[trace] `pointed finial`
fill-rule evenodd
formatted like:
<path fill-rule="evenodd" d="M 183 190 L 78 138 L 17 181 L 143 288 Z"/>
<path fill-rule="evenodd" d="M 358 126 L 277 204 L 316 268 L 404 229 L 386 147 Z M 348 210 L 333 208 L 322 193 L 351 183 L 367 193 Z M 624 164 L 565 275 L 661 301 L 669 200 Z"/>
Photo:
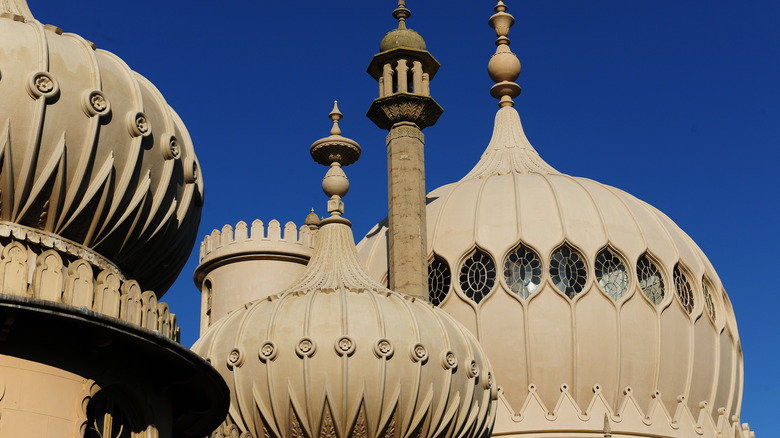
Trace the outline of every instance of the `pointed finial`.
<path fill-rule="evenodd" d="M 312 208 L 310 213 L 306 217 L 304 223 L 310 230 L 317 230 L 319 227 L 321 222 L 319 216 L 315 212 L 314 208 Z"/>
<path fill-rule="evenodd" d="M 341 131 L 338 125 L 339 120 L 343 119 L 343 114 L 339 111 L 338 106 L 338 102 L 334 100 L 334 105 L 333 109 L 329 115 L 329 117 L 333 122 L 333 126 L 329 134 L 336 136 L 341 134 Z"/>
<path fill-rule="evenodd" d="M 405 0 L 398 0 L 398 8 L 394 10 L 392 14 L 394 18 L 396 18 L 399 22 L 399 29 L 406 29 L 405 20 L 411 17 L 411 11 L 405 7 Z"/>
<path fill-rule="evenodd" d="M 604 426 L 603 428 L 604 438 L 612 438 L 612 430 L 610 425 L 609 418 L 607 413 L 605 413 L 604 416 Z"/>
<path fill-rule="evenodd" d="M 497 38 L 496 43 L 497 47 L 496 52 L 491 58 L 488 65 L 489 76 L 497 83 L 491 89 L 491 95 L 500 100 L 499 107 L 514 106 L 512 98 L 517 97 L 521 91 L 520 87 L 514 82 L 519 76 L 521 69 L 521 65 L 516 55 L 512 53 L 509 46 L 510 42 L 508 36 L 510 29 L 514 24 L 515 20 L 513 16 L 507 12 L 507 7 L 502 0 L 498 0 L 497 4 L 494 9 L 496 13 L 489 19 L 489 24 L 495 31 Z"/>
<path fill-rule="evenodd" d="M 361 148 L 355 141 L 341 136 L 341 130 L 338 123 L 344 116 L 339 110 L 336 101 L 329 117 L 333 123 L 329 137 L 318 140 L 310 147 L 310 152 L 315 161 L 330 168 L 322 182 L 323 191 L 330 199 L 327 205 L 330 218 L 325 220 L 337 221 L 349 224 L 347 220 L 340 217 L 344 212 L 344 204 L 341 199 L 349 192 L 349 181 L 342 168 L 357 161 L 361 152 Z"/>

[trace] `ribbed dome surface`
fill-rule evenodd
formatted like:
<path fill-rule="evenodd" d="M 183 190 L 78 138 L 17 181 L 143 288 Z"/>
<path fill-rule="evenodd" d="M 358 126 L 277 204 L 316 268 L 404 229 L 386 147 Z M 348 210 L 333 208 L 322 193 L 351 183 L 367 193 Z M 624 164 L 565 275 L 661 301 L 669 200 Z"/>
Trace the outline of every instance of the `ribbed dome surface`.
<path fill-rule="evenodd" d="M 143 289 L 151 289 L 161 296 L 183 267 L 195 241 L 203 197 L 202 180 L 190 137 L 184 125 L 156 88 L 112 53 L 99 50 L 77 35 L 64 33 L 52 26 L 44 26 L 36 20 L 19 21 L 0 17 L 0 157 L 1 220 L 54 234 L 93 251 L 117 264 L 129 278 L 137 280 Z"/>
<path fill-rule="evenodd" d="M 342 223 L 326 222 L 318 234 L 315 252 L 304 276 L 284 293 L 251 303 L 215 322 L 192 349 L 210 361 L 228 383 L 232 398 L 227 427 L 258 437 L 407 437 L 414 433 L 421 437 L 480 437 L 489 434 L 495 415 L 495 386 L 492 382 L 491 367 L 475 337 L 451 316 L 426 302 L 390 291 L 373 280 L 360 266 L 350 228 Z"/>
<path fill-rule="evenodd" d="M 734 314 L 717 274 L 701 250 L 674 222 L 655 208 L 618 189 L 587 179 L 563 175 L 544 162 L 526 139 L 517 111 L 510 107 L 499 109 L 493 137 L 481 160 L 463 180 L 431 191 L 427 211 L 432 300 L 475 332 L 492 361 L 509 410 L 518 422 L 532 386 L 550 413 L 554 410 L 564 385 L 583 412 L 593 398 L 596 384 L 614 413 L 618 411 L 626 396 L 631 393 L 646 413 L 658 393 L 671 419 L 681 399 L 686 401 L 691 412 L 698 413 L 704 400 L 716 422 L 719 408 L 738 415 L 741 398 L 742 357 Z M 377 227 L 357 247 L 374 278 L 387 279 L 386 229 Z M 500 410 L 495 433 L 512 432 L 503 429 Z M 476 273 L 483 273 L 483 281 L 475 285 Z"/>

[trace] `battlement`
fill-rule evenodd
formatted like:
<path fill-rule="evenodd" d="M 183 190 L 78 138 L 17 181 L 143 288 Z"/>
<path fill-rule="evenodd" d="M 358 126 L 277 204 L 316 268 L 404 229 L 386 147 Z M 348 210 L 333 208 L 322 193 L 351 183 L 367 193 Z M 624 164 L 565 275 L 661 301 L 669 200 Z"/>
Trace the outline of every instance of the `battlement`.
<path fill-rule="evenodd" d="M 283 229 L 278 220 L 271 220 L 266 228 L 263 222 L 259 219 L 252 222 L 251 230 L 244 221 L 238 222 L 235 228 L 227 224 L 220 230 L 213 230 L 211 234 L 206 236 L 201 244 L 199 262 L 203 264 L 211 260 L 241 253 L 253 253 L 259 255 L 264 253 L 275 254 L 281 253 L 309 258 L 314 247 L 316 232 L 304 225 L 299 228 L 292 222 L 287 222 Z"/>
<path fill-rule="evenodd" d="M 592 398 L 587 407 L 580 407 L 570 393 L 567 385 L 561 385 L 561 394 L 555 406 L 546 406 L 536 391 L 535 385 L 529 385 L 529 393 L 519 412 L 514 411 L 500 389 L 497 415 L 493 434 L 501 436 L 548 436 L 543 432 L 555 430 L 556 436 L 578 438 L 585 436 L 626 437 L 630 436 L 728 438 L 756 438 L 747 423 L 741 424 L 738 416 L 729 416 L 724 408 L 719 408 L 716 413 L 711 412 L 707 402 L 699 402 L 697 412 L 692 412 L 684 396 L 678 397 L 675 412 L 669 412 L 661 401 L 660 392 L 655 392 L 646 412 L 642 407 L 643 403 L 635 397 L 630 386 L 624 390 L 622 399 L 615 410 L 606 399 L 599 385 L 594 385 Z"/>

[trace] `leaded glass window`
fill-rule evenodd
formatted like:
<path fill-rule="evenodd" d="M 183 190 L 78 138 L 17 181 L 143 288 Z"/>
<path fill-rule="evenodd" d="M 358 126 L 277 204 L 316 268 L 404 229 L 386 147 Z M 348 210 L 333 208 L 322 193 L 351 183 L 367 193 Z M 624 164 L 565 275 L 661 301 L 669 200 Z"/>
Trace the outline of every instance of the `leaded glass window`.
<path fill-rule="evenodd" d="M 463 263 L 460 270 L 459 282 L 462 290 L 467 297 L 478 303 L 486 296 L 490 293 L 495 283 L 496 275 L 496 270 L 494 261 L 488 254 L 477 248 Z"/>
<path fill-rule="evenodd" d="M 520 245 L 507 255 L 504 265 L 504 278 L 510 290 L 526 300 L 531 294 L 537 290 L 541 282 L 542 268 L 542 264 L 539 256 L 532 250 L 523 245 Z"/>
<path fill-rule="evenodd" d="M 674 269 L 673 275 L 676 293 L 683 307 L 688 314 L 692 313 L 694 306 L 694 300 L 692 287 L 684 273 L 680 268 L 678 264 Z"/>
<path fill-rule="evenodd" d="M 428 267 L 428 279 L 429 297 L 431 304 L 438 305 L 443 302 L 449 292 L 451 283 L 451 271 L 446 261 L 438 256 L 434 256 Z"/>
<path fill-rule="evenodd" d="M 705 308 L 711 320 L 714 322 L 716 321 L 716 311 L 711 292 L 711 288 L 709 282 L 706 278 L 702 282 L 702 288 Z"/>
<path fill-rule="evenodd" d="M 551 258 L 550 265 L 550 274 L 553 282 L 557 288 L 567 296 L 572 299 L 583 290 L 587 277 L 587 271 L 584 259 L 578 252 L 568 245 L 563 245 L 554 252 Z"/>
<path fill-rule="evenodd" d="M 653 304 L 658 305 L 663 301 L 665 295 L 664 288 L 664 280 L 659 268 L 647 255 L 643 255 L 637 263 L 637 278 L 639 286 L 645 295 Z"/>
<path fill-rule="evenodd" d="M 597 281 L 600 287 L 615 301 L 619 300 L 628 290 L 628 273 L 624 263 L 612 249 L 606 248 L 597 255 L 595 262 L 595 273 Z"/>

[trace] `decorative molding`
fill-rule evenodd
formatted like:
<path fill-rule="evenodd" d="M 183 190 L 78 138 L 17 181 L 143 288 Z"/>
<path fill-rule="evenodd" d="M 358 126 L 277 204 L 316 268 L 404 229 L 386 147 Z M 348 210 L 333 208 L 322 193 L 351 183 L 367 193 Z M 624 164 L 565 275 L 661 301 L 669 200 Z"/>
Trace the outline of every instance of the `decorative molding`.
<path fill-rule="evenodd" d="M 397 93 L 392 95 L 376 99 L 368 110 L 367 117 L 382 129 L 390 130 L 397 122 L 409 122 L 414 123 L 421 129 L 434 125 L 443 112 L 442 108 L 432 97 L 406 93 Z"/>
<path fill-rule="evenodd" d="M 204 265 L 218 258 L 223 258 L 238 254 L 252 253 L 261 254 L 265 252 L 274 253 L 287 253 L 304 257 L 308 260 L 314 248 L 316 231 L 303 224 L 299 229 L 294 222 L 287 222 L 282 230 L 279 220 L 271 220 L 268 224 L 267 229 L 262 221 L 258 219 L 252 222 L 251 230 L 244 221 L 240 221 L 235 228 L 227 224 L 220 230 L 213 230 L 211 234 L 204 237 L 200 247 L 200 264 Z"/>

